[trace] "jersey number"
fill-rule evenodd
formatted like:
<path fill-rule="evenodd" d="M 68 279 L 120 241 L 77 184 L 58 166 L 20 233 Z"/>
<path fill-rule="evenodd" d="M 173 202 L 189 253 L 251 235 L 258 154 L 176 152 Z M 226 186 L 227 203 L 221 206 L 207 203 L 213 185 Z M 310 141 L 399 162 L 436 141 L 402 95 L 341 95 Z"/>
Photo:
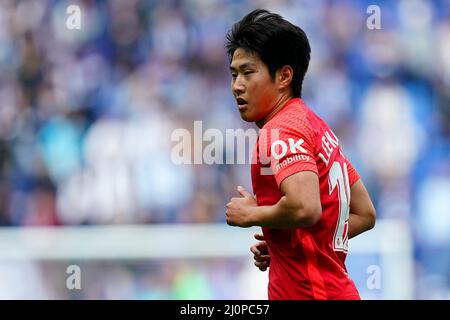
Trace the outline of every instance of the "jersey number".
<path fill-rule="evenodd" d="M 333 239 L 333 249 L 336 251 L 341 251 L 348 252 L 348 228 L 350 196 L 350 190 L 348 172 L 346 163 L 344 163 L 343 168 L 339 162 L 335 161 L 332 166 L 329 172 L 329 194 L 331 195 L 335 188 L 338 188 L 339 211 L 339 215 Z"/>

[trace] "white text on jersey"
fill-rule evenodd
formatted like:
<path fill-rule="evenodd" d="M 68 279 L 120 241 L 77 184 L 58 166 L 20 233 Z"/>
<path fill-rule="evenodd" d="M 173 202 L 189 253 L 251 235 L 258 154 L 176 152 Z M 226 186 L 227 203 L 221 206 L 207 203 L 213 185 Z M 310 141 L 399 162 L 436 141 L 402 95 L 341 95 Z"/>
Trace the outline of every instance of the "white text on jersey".
<path fill-rule="evenodd" d="M 339 145 L 339 141 L 338 139 L 331 130 L 330 131 L 326 131 L 321 140 L 322 142 L 322 152 L 319 153 L 319 157 L 323 160 L 326 166 L 328 166 L 330 158 L 333 152 Z"/>
<path fill-rule="evenodd" d="M 285 156 L 288 150 L 288 147 L 285 141 L 281 140 L 277 140 L 271 144 L 271 152 L 272 156 L 276 159 L 280 159 Z M 307 153 L 306 149 L 303 148 L 302 145 L 304 142 L 303 138 L 296 141 L 292 138 L 288 138 L 289 144 L 289 148 L 291 153 L 294 154 L 298 153 L 299 150 L 302 153 Z M 276 152 L 277 150 L 276 146 L 279 145 L 281 150 L 279 153 Z"/>

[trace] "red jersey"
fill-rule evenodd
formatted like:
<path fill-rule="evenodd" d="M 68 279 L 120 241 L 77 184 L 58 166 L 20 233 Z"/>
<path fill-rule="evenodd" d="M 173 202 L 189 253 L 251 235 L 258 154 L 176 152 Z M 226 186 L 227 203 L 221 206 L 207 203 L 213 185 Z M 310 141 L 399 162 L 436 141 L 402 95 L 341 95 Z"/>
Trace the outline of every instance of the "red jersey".
<path fill-rule="evenodd" d="M 353 282 L 348 275 L 344 262 L 347 254 L 348 242 L 348 227 L 350 196 L 350 186 L 359 179 L 359 175 L 342 153 L 338 140 L 326 123 L 310 110 L 300 98 L 290 100 L 273 118 L 268 121 L 260 131 L 253 155 L 252 168 L 252 183 L 258 206 L 275 205 L 283 195 L 280 190 L 280 184 L 286 177 L 301 171 L 314 171 L 319 177 L 322 212 L 320 220 L 311 227 L 283 229 L 262 228 L 271 259 L 270 263 L 268 295 L 270 299 L 359 299 L 359 294 Z"/>

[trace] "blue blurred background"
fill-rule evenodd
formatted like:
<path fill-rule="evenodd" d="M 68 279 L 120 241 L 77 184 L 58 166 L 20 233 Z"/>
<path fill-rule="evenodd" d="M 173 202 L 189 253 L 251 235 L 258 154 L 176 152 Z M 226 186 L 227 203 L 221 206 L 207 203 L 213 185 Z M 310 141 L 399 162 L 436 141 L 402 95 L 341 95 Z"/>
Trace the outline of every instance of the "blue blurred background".
<path fill-rule="evenodd" d="M 239 183 L 251 189 L 249 165 L 175 165 L 171 160 L 171 134 L 177 127 L 192 130 L 195 119 L 203 121 L 203 128 L 232 129 L 253 127 L 241 121 L 230 91 L 230 78 L 223 40 L 230 27 L 252 9 L 260 7 L 274 11 L 305 30 L 311 43 L 312 59 L 304 84 L 303 98 L 316 113 L 326 120 L 340 139 L 344 150 L 362 176 L 376 206 L 379 219 L 403 221 L 412 240 L 414 281 L 410 299 L 450 299 L 450 2 L 445 0 L 363 1 L 356 0 L 254 1 L 221 0 L 123 1 L 19 1 L 1 0 L 0 5 L 0 224 L 6 227 L 120 225 L 224 223 L 224 207 Z M 75 294 L 64 289 L 66 263 L 59 261 L 32 261 L 26 264 L 0 260 L 5 280 L 0 282 L 0 298 L 20 297 L 63 298 L 201 298 L 210 299 L 251 297 L 237 292 L 230 279 L 238 273 L 252 272 L 250 252 L 247 259 L 208 259 L 188 263 L 182 259 L 151 261 L 80 261 L 92 280 Z M 66 9 L 71 3 L 81 7 L 81 29 L 68 30 Z M 381 30 L 367 29 L 368 5 L 378 5 L 381 10 Z M 358 264 L 365 265 L 378 264 L 371 256 Z M 367 293 L 368 298 L 383 297 Z"/>

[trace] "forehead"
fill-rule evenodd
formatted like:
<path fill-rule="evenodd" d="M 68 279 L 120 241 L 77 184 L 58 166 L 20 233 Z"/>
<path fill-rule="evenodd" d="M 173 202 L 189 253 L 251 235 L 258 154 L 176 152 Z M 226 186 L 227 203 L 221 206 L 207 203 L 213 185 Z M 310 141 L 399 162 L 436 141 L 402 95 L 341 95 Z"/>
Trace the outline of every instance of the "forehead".
<path fill-rule="evenodd" d="M 248 51 L 242 48 L 237 48 L 232 56 L 232 60 L 230 64 L 230 67 L 235 68 L 239 68 L 241 65 L 246 64 L 251 64 L 260 65 L 262 62 L 257 54 Z"/>

